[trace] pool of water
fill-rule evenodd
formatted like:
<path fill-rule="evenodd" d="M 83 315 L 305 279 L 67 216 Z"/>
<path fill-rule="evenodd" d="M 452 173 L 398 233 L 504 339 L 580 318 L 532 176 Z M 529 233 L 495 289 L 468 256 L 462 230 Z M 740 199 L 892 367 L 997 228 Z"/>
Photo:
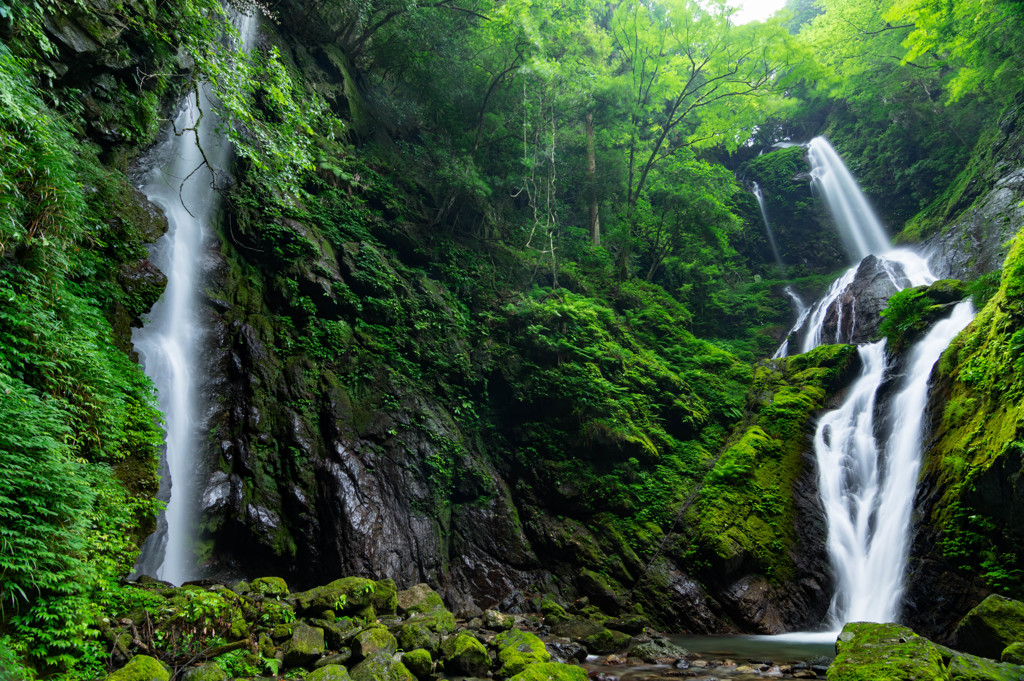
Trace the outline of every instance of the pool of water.
<path fill-rule="evenodd" d="M 690 652 L 688 658 L 673 665 L 629 664 L 605 664 L 605 657 L 591 657 L 584 665 L 593 681 L 667 681 L 675 679 L 692 679 L 698 681 L 754 681 L 758 679 L 823 679 L 828 665 L 835 656 L 835 642 L 838 632 L 808 632 L 775 636 L 741 635 L 698 636 L 684 635 L 667 635 L 672 642 Z"/>

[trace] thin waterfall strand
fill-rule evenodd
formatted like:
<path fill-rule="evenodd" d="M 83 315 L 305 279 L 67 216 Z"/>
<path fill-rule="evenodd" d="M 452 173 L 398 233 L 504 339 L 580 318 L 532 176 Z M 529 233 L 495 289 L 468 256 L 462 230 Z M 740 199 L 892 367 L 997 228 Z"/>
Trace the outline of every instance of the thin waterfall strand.
<path fill-rule="evenodd" d="M 201 345 L 206 331 L 200 313 L 199 291 L 203 283 L 202 263 L 219 205 L 216 174 L 231 162 L 232 148 L 218 128 L 212 100 L 202 85 L 198 101 L 194 92 L 187 97 L 162 143 L 156 147 L 150 160 L 153 168 L 140 188 L 150 201 L 162 209 L 168 221 L 168 231 L 154 246 L 150 255 L 155 265 L 167 276 L 167 289 L 148 315 L 147 324 L 133 334 L 133 343 L 141 358 L 145 371 L 157 388 L 159 406 L 165 421 L 165 471 L 170 479 L 169 497 L 161 524 L 163 535 L 147 541 L 139 562 L 141 572 L 156 566 L 156 577 L 179 585 L 196 576 L 196 560 L 192 549 L 197 526 L 197 470 L 203 445 Z M 238 25 L 243 47 L 251 43 L 257 23 L 254 17 L 238 17 Z M 199 149 L 195 135 L 187 130 L 199 124 Z M 204 155 L 210 166 L 203 167 Z"/>
<path fill-rule="evenodd" d="M 783 263 L 771 225 L 769 220 L 765 200 L 761 188 L 757 182 L 752 182 L 752 192 L 757 200 L 761 213 L 766 234 L 776 265 L 782 267 Z"/>

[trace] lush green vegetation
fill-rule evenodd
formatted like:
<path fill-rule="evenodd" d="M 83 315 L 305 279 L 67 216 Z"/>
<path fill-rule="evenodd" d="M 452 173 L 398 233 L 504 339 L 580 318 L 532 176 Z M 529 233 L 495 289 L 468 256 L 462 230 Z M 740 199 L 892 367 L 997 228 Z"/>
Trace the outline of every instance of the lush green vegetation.
<path fill-rule="evenodd" d="M 412 510 L 449 536 L 453 507 L 505 503 L 511 523 L 551 554 L 557 579 L 608 596 L 601 606 L 615 610 L 662 552 L 690 565 L 710 583 L 720 565 L 739 562 L 779 583 L 793 575 L 787 549 L 795 543 L 792 496 L 806 424 L 850 366 L 850 349 L 829 348 L 775 365 L 751 364 L 772 351 L 790 318 L 782 284 L 828 271 L 844 258 L 821 234 L 796 147 L 754 157 L 763 146 L 825 129 L 896 224 L 932 204 L 908 234 L 930 233 L 973 200 L 996 162 L 983 130 L 1021 91 L 1020 7 L 1007 0 L 959 0 L 945 4 L 828 0 L 788 17 L 735 27 L 724 4 L 689 0 L 553 3 L 477 0 L 424 3 L 281 0 L 267 4 L 268 27 L 251 57 L 224 46 L 223 12 L 212 1 L 0 2 L 0 652 L 0 666 L 17 657 L 43 676 L 99 674 L 106 650 L 88 625 L 137 605 L 119 585 L 153 519 L 159 429 L 150 386 L 130 357 L 130 327 L 151 305 L 161 286 L 136 275 L 161 227 L 140 205 L 125 174 L 132 158 L 154 138 L 170 98 L 208 78 L 239 156 L 221 248 L 227 270 L 214 286 L 231 343 L 247 348 L 250 399 L 263 420 L 214 423 L 212 434 L 224 442 L 254 428 L 244 485 L 247 503 L 278 508 L 290 485 L 315 489 L 313 461 L 325 454 L 320 435 L 342 427 L 380 448 L 400 449 L 429 491 Z M 945 554 L 1002 591 L 1020 589 L 1020 533 L 982 499 L 1000 469 L 1021 458 L 1016 432 L 1022 341 L 1019 245 L 996 292 L 990 277 L 970 289 L 990 303 L 942 366 L 954 383 L 934 472 L 946 487 L 946 501 L 935 513 Z M 949 300 L 935 287 L 894 296 L 881 331 L 899 345 Z M 785 267 L 767 261 L 760 216 L 734 171 L 763 185 L 778 228 Z M 270 562 L 285 572 L 302 549 L 304 527 L 283 521 L 266 542 Z M 231 627 L 218 603 L 181 595 L 216 627 Z M 639 607 L 657 609 L 651 579 Z M 204 527 L 209 543 L 231 518 Z M 666 545 L 673 530 L 688 540 Z"/>

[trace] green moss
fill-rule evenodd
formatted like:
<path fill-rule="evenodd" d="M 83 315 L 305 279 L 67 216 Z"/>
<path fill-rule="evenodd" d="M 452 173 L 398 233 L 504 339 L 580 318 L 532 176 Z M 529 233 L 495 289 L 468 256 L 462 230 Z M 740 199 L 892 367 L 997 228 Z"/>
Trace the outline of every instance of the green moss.
<path fill-rule="evenodd" d="M 375 582 L 374 588 L 373 605 L 375 610 L 378 615 L 393 615 L 397 613 L 397 588 L 393 580 L 388 579 Z"/>
<path fill-rule="evenodd" d="M 1024 603 L 1003 597 L 992 593 L 963 617 L 954 634 L 957 648 L 973 654 L 995 659 L 999 659 L 1002 652 L 1009 645 L 1016 642 L 1024 642 Z"/>
<path fill-rule="evenodd" d="M 109 675 L 106 681 L 170 681 L 170 672 L 158 661 L 151 657 L 143 655 L 136 655 L 121 669 Z"/>
<path fill-rule="evenodd" d="M 485 646 L 470 633 L 460 633 L 456 637 L 447 639 L 442 645 L 441 649 L 445 667 L 446 672 L 478 677 L 486 676 L 491 666 L 490 657 Z"/>
<path fill-rule="evenodd" d="M 306 681 L 350 681 L 351 678 L 345 666 L 330 664 L 316 669 L 305 677 Z"/>
<path fill-rule="evenodd" d="M 569 617 L 564 608 L 550 597 L 546 595 L 541 602 L 541 610 L 544 616 L 545 623 L 549 625 L 555 625 L 561 622 L 567 621 Z"/>
<path fill-rule="evenodd" d="M 606 628 L 602 628 L 601 630 L 582 639 L 588 650 L 591 654 L 609 654 L 625 650 L 628 646 L 631 640 L 631 636 L 625 633 Z"/>
<path fill-rule="evenodd" d="M 433 672 L 434 664 L 430 652 L 427 650 L 420 648 L 407 651 L 402 654 L 402 663 L 421 681 L 430 677 Z"/>
<path fill-rule="evenodd" d="M 828 681 L 947 681 L 946 669 L 941 651 L 935 644 L 917 635 L 911 630 L 901 625 L 865 623 L 846 624 L 837 641 L 837 655 L 828 672 Z"/>
<path fill-rule="evenodd" d="M 493 644 L 498 650 L 497 656 L 500 667 L 496 675 L 503 678 L 523 672 L 527 665 L 538 662 L 549 662 L 551 658 L 542 641 L 533 634 L 515 629 L 503 632 L 495 637 Z"/>
<path fill-rule="evenodd" d="M 287 584 L 283 578 L 270 576 L 272 577 L 262 577 L 254 579 L 249 585 L 252 592 L 257 594 L 269 596 L 287 596 L 289 592 Z"/>
<path fill-rule="evenodd" d="M 353 652 L 359 657 L 365 658 L 378 653 L 393 654 L 398 650 L 398 641 L 386 628 L 379 626 L 373 626 L 359 633 L 353 643 Z"/>

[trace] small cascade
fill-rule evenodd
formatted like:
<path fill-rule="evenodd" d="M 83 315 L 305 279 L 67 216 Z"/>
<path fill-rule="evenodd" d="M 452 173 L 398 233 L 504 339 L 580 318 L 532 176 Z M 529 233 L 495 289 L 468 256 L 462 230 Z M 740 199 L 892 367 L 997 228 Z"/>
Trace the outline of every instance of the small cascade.
<path fill-rule="evenodd" d="M 208 331 L 202 318 L 200 292 L 204 282 L 203 263 L 220 203 L 216 175 L 230 164 L 232 147 L 218 127 L 214 103 L 201 85 L 197 102 L 194 92 L 185 99 L 163 141 L 152 150 L 144 163 L 151 168 L 139 189 L 163 211 L 168 221 L 169 231 L 152 246 L 150 258 L 167 277 L 167 288 L 147 317 L 145 325 L 133 333 L 133 343 L 142 360 L 143 368 L 156 386 L 159 406 L 165 422 L 165 453 L 162 465 L 161 497 L 167 506 L 158 523 L 158 530 L 145 543 L 136 570 L 179 585 L 196 577 L 196 561 L 192 547 L 198 522 L 195 511 L 198 505 L 197 472 L 204 443 L 204 404 L 202 399 L 204 379 L 209 373 L 203 365 L 201 349 Z M 235 20 L 243 46 L 251 45 L 257 25 L 256 17 L 238 16 Z M 191 128 L 198 126 L 199 145 Z"/>
<path fill-rule="evenodd" d="M 772 251 L 775 262 L 779 267 L 783 267 L 783 263 L 768 216 L 765 200 L 759 184 L 756 181 L 752 183 L 752 192 L 757 200 L 763 220 L 764 225 L 767 238 Z"/>
<path fill-rule="evenodd" d="M 812 186 L 823 200 L 836 223 L 842 240 L 852 260 L 858 262 L 870 254 L 879 255 L 889 250 L 891 246 L 885 230 L 853 177 L 833 147 L 822 137 L 815 137 L 808 145 L 808 156 L 811 166 Z"/>
<path fill-rule="evenodd" d="M 803 301 L 795 292 L 791 286 L 785 286 L 784 291 L 788 297 L 792 300 L 797 313 L 796 322 L 793 328 L 794 330 L 802 328 L 811 309 Z M 771 359 L 776 359 L 788 356 L 789 339 L 788 335 Z"/>
<path fill-rule="evenodd" d="M 937 323 L 909 354 L 906 372 L 899 391 L 887 407 L 892 432 L 882 449 L 876 439 L 876 395 L 886 373 L 885 340 L 858 348 L 864 369 L 841 406 L 821 418 L 814 439 L 819 475 L 819 491 L 826 514 L 829 535 L 828 546 L 837 585 L 830 613 L 831 624 L 837 628 L 850 621 L 891 622 L 897 618 L 903 591 L 903 579 L 908 553 L 910 518 L 922 452 L 923 417 L 928 399 L 928 384 L 935 362 L 957 334 L 971 322 L 975 313 L 970 302 L 957 304 L 950 318 Z"/>
<path fill-rule="evenodd" d="M 951 340 L 973 319 L 973 306 L 966 301 L 954 307 L 951 317 L 934 325 L 927 335 L 905 354 L 904 375 L 896 381 L 897 391 L 887 404 L 885 417 L 876 422 L 878 391 L 890 378 L 884 340 L 858 346 L 863 372 L 849 390 L 842 405 L 820 418 L 814 439 L 820 494 L 828 528 L 828 550 L 837 585 L 828 618 L 835 629 L 850 621 L 892 622 L 898 616 L 908 553 L 910 518 L 920 464 L 929 379 L 934 365 Z M 891 294 L 904 288 L 929 284 L 935 281 L 925 259 L 911 251 L 890 248 L 885 232 L 841 160 L 824 138 L 817 138 L 808 145 L 814 184 L 832 213 L 851 256 L 859 262 L 834 281 L 823 297 L 802 313 L 775 357 L 784 357 L 795 340 L 804 353 L 824 343 L 852 343 L 874 334 L 869 320 L 858 321 L 857 316 L 876 316 Z"/>

